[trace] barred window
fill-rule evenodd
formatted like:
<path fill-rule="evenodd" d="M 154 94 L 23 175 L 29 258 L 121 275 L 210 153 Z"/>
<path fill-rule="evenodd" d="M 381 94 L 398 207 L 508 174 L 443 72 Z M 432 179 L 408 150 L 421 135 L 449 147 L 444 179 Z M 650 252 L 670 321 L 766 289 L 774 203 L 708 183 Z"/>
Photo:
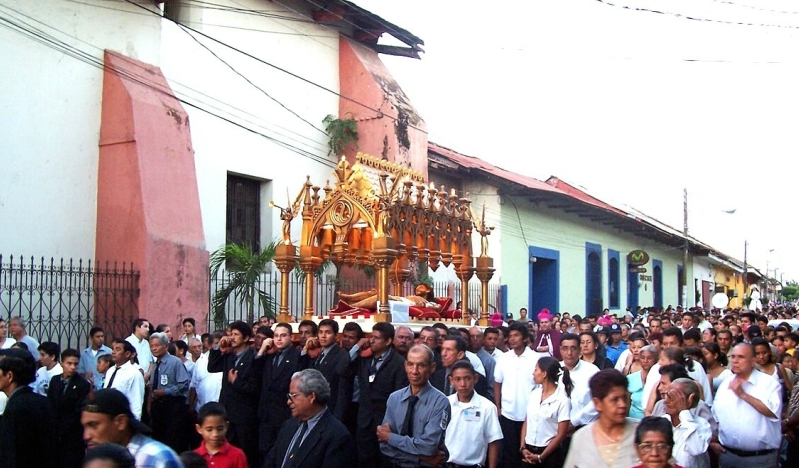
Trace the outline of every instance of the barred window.
<path fill-rule="evenodd" d="M 226 233 L 226 242 L 249 246 L 256 251 L 260 251 L 260 201 L 261 181 L 230 174 L 228 174 L 227 181 Z"/>

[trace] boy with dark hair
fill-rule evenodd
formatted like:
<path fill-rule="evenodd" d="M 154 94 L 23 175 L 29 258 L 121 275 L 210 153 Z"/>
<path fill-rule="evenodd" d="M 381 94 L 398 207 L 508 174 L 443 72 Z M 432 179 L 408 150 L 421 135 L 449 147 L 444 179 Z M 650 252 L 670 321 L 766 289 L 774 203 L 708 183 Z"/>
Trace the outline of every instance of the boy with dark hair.
<path fill-rule="evenodd" d="M 65 468 L 78 468 L 82 465 L 85 449 L 82 437 L 82 428 L 80 417 L 83 402 L 91 390 L 91 384 L 77 372 L 80 358 L 80 353 L 75 349 L 68 348 L 61 353 L 61 365 L 63 369 L 63 374 L 52 377 L 47 390 L 47 396 L 53 408 L 55 414 L 58 436 L 58 446 L 59 466 Z"/>
<path fill-rule="evenodd" d="M 51 380 L 54 376 L 58 376 L 62 374 L 63 370 L 59 362 L 60 347 L 57 343 L 48 341 L 40 344 L 38 348 L 39 356 L 39 362 L 42 366 L 36 372 L 35 381 L 32 386 L 33 390 L 40 395 L 47 396 L 47 390 Z"/>
<path fill-rule="evenodd" d="M 95 390 L 102 389 L 102 375 L 96 370 L 97 366 L 98 358 L 103 355 L 110 355 L 112 349 L 105 345 L 105 337 L 104 330 L 99 327 L 92 327 L 89 332 L 90 340 L 90 345 L 82 351 L 78 369 L 78 373 L 84 377 L 92 383 Z"/>
<path fill-rule="evenodd" d="M 305 348 L 306 343 L 308 339 L 316 337 L 318 332 L 318 326 L 314 321 L 310 320 L 302 320 L 298 326 L 299 338 L 299 343 L 297 347 L 300 351 Z"/>
<path fill-rule="evenodd" d="M 247 458 L 242 450 L 230 444 L 226 439 L 226 435 L 228 427 L 227 416 L 224 406 L 216 402 L 209 402 L 201 407 L 197 419 L 196 430 L 201 437 L 203 441 L 194 452 L 200 455 L 211 466 L 222 468 L 248 468 Z"/>
<path fill-rule="evenodd" d="M 97 359 L 96 372 L 99 377 L 94 378 L 96 379 L 93 385 L 95 390 L 103 388 L 107 372 L 113 364 L 112 358 L 110 354 L 106 354 L 104 355 L 100 355 Z"/>
<path fill-rule="evenodd" d="M 0 390 L 9 397 L 0 424 L 0 465 L 12 467 L 42 467 L 59 466 L 57 460 L 55 422 L 52 407 L 45 397 L 35 394 L 28 385 L 34 381 L 36 363 L 28 351 L 17 349 L 0 349 Z"/>

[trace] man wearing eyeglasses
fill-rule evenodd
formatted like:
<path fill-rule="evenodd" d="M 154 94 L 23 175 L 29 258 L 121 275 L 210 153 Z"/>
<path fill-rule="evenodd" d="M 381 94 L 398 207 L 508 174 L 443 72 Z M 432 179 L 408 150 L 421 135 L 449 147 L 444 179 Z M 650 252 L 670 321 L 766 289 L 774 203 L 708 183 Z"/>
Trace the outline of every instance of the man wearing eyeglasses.
<path fill-rule="evenodd" d="M 288 392 L 285 397 L 292 416 L 283 426 L 272 449 L 266 458 L 262 468 L 343 468 L 353 466 L 351 458 L 355 448 L 352 438 L 345 426 L 328 411 L 327 404 L 331 396 L 330 387 L 321 372 L 315 369 L 306 369 L 292 375 Z"/>

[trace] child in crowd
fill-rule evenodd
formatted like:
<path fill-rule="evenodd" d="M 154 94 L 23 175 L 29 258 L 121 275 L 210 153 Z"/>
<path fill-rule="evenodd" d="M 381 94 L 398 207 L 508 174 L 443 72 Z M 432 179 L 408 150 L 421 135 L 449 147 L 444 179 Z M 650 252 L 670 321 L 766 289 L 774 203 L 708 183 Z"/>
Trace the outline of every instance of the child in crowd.
<path fill-rule="evenodd" d="M 105 354 L 97 357 L 97 361 L 96 368 L 97 372 L 101 374 L 100 382 L 95 382 L 95 389 L 102 389 L 105 379 L 107 376 L 107 372 L 110 368 L 113 362 L 110 354 Z"/>
<path fill-rule="evenodd" d="M 228 428 L 227 415 L 224 406 L 216 402 L 208 402 L 200 408 L 197 419 L 196 430 L 202 436 L 203 441 L 195 451 L 204 458 L 209 465 L 213 464 L 214 468 L 248 468 L 246 456 L 242 450 L 231 445 L 226 439 L 226 433 Z"/>

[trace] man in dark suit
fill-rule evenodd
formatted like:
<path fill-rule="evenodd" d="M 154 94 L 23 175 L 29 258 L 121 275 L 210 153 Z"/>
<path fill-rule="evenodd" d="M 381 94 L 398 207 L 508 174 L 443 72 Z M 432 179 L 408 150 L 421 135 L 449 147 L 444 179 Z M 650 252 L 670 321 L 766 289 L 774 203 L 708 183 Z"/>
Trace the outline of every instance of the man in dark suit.
<path fill-rule="evenodd" d="M 442 365 L 430 376 L 429 381 L 433 387 L 439 390 L 446 396 L 454 394 L 455 390 L 450 382 L 449 377 L 452 366 L 457 362 L 461 360 L 468 360 L 465 355 L 467 349 L 467 345 L 465 341 L 461 336 L 449 335 L 444 341 L 441 347 L 441 355 Z M 477 374 L 479 377 L 474 385 L 474 390 L 480 395 L 488 399 L 487 381 L 484 376 Z"/>
<path fill-rule="evenodd" d="M 34 393 L 29 386 L 35 379 L 36 364 L 29 352 L 21 349 L 0 349 L 0 390 L 9 397 L 0 425 L 0 468 L 33 468 L 58 466 L 55 419 L 51 405 L 46 397 Z"/>
<path fill-rule="evenodd" d="M 259 425 L 258 447 L 261 455 L 264 459 L 269 453 L 273 446 L 283 423 L 292 417 L 286 397 L 291 381 L 292 374 L 303 369 L 301 361 L 300 351 L 292 346 L 292 329 L 290 324 L 281 322 L 274 326 L 274 337 L 264 339 L 253 366 L 260 378 L 261 387 L 257 413 Z"/>
<path fill-rule="evenodd" d="M 258 466 L 258 425 L 256 416 L 258 408 L 259 382 L 253 365 L 255 353 L 247 344 L 253 329 L 242 321 L 235 321 L 230 325 L 231 335 L 220 339 L 219 345 L 209 352 L 207 370 L 212 373 L 223 372 L 219 401 L 227 410 L 229 426 L 227 434 L 230 442 L 244 451 L 250 466 Z"/>
<path fill-rule="evenodd" d="M 393 325 L 382 322 L 374 324 L 370 341 L 371 357 L 360 359 L 358 371 L 359 392 L 358 423 L 356 432 L 358 443 L 358 460 L 360 468 L 372 468 L 378 466 L 381 458 L 379 444 L 377 437 L 377 426 L 381 424 L 386 412 L 386 403 L 390 394 L 399 389 L 408 385 L 408 381 L 404 366 L 405 359 L 392 350 L 394 331 Z"/>
<path fill-rule="evenodd" d="M 331 395 L 329 385 L 321 373 L 314 369 L 307 369 L 300 372 L 295 378 L 291 379 L 287 400 L 293 417 L 285 423 L 279 433 L 276 441 L 263 464 L 263 468 L 348 468 L 354 465 L 350 457 L 355 449 L 353 439 L 343 424 L 332 416 L 326 405 Z"/>
<path fill-rule="evenodd" d="M 353 377 L 350 371 L 350 361 L 348 352 L 337 344 L 338 322 L 331 319 L 325 319 L 319 322 L 317 337 L 309 339 L 307 343 L 313 343 L 322 349 L 317 358 L 308 361 L 308 367 L 319 370 L 329 383 L 331 396 L 327 405 L 330 412 L 339 420 L 343 422 L 348 403 L 351 399 Z M 307 352 L 308 344 L 304 352 Z"/>
<path fill-rule="evenodd" d="M 91 390 L 91 384 L 77 372 L 80 359 L 80 354 L 79 350 L 68 348 L 61 353 L 61 363 L 64 373 L 52 377 L 47 390 L 47 396 L 54 410 L 58 434 L 58 442 L 59 466 L 66 468 L 78 468 L 82 466 L 85 451 L 85 447 L 82 436 L 81 412 L 83 402 Z"/>

